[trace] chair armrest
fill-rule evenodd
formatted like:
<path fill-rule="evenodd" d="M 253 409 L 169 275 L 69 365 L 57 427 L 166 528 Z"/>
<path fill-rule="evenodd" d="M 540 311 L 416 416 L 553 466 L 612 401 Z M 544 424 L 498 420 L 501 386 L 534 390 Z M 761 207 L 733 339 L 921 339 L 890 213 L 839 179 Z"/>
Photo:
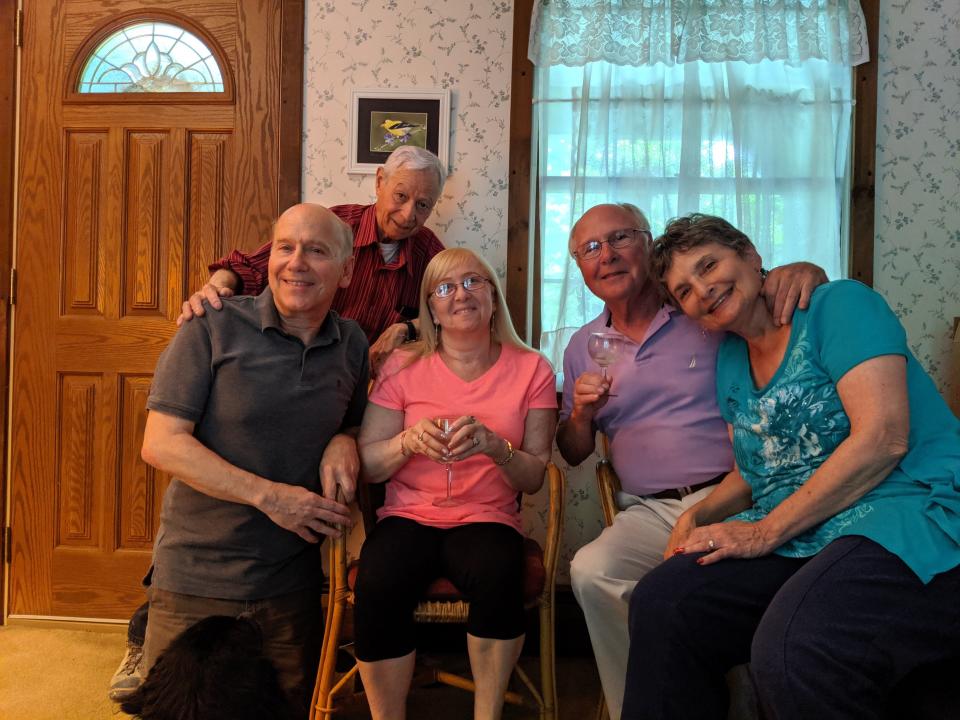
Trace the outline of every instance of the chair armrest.
<path fill-rule="evenodd" d="M 338 592 L 346 593 L 347 583 L 347 542 L 350 531 L 344 527 L 339 535 L 328 539 L 329 551 L 330 593 L 332 598 Z M 344 503 L 343 491 L 338 486 L 336 498 L 337 502 Z"/>
<path fill-rule="evenodd" d="M 547 581 L 546 587 L 552 588 L 558 563 L 560 544 L 564 520 L 565 502 L 564 504 L 565 480 L 563 473 L 552 463 L 548 463 L 546 470 L 547 478 L 549 485 L 549 511 L 544 548 L 544 565 Z"/>
<path fill-rule="evenodd" d="M 621 487 L 619 479 L 608 459 L 603 459 L 596 464 L 596 474 L 600 501 L 606 527 L 613 523 L 614 517 L 619 510 L 616 503 L 616 494 L 620 491 Z"/>

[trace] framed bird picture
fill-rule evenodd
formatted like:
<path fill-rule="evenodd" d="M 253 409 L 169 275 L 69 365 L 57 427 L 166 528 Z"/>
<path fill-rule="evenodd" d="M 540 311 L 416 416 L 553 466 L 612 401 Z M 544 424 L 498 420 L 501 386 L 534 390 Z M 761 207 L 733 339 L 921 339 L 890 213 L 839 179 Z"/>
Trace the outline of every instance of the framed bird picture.
<path fill-rule="evenodd" d="M 404 145 L 412 145 L 430 150 L 439 157 L 444 166 L 448 168 L 450 105 L 450 89 L 411 90 L 391 89 L 357 89 L 352 92 L 351 115 L 350 152 L 347 173 L 375 173 L 394 149 Z"/>

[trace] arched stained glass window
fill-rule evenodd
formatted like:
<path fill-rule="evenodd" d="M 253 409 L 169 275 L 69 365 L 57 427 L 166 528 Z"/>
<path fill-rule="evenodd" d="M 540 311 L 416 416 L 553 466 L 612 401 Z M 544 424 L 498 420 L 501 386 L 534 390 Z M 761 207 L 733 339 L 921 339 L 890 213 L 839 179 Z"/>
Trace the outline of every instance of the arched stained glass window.
<path fill-rule="evenodd" d="M 215 56 L 203 41 L 187 30 L 169 23 L 152 21 L 133 24 L 116 31 L 99 44 L 83 65 L 77 89 L 78 93 L 153 93 L 174 92 L 219 93 L 224 91 L 222 73 Z"/>

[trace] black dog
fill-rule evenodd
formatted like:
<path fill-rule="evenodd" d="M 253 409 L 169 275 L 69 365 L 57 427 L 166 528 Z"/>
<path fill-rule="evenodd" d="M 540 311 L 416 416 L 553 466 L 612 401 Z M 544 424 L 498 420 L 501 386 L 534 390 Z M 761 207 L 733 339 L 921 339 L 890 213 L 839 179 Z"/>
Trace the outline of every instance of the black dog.
<path fill-rule="evenodd" d="M 262 640 L 259 627 L 251 619 L 220 616 L 211 616 L 200 621 L 180 634 L 159 657 L 142 685 L 121 706 L 122 711 L 145 720 L 292 720 L 293 714 L 285 694 L 279 683 L 274 665 L 262 654 Z"/>

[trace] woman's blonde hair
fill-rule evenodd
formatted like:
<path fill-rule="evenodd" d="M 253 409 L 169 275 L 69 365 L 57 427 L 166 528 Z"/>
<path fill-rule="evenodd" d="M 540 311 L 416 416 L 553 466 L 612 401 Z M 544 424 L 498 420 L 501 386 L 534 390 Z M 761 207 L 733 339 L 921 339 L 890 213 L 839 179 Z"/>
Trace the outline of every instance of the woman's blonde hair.
<path fill-rule="evenodd" d="M 487 261 L 470 249 L 464 248 L 451 248 L 440 252 L 430 261 L 425 271 L 420 288 L 419 316 L 420 320 L 420 340 L 403 349 L 410 351 L 414 359 L 424 357 L 436 351 L 442 341 L 438 333 L 429 305 L 429 299 L 442 278 L 455 268 L 474 262 L 482 268 L 480 274 L 491 283 L 495 293 L 494 312 L 491 330 L 491 337 L 502 344 L 508 344 L 527 351 L 534 351 L 517 334 L 514 328 L 500 283 L 496 273 Z"/>

